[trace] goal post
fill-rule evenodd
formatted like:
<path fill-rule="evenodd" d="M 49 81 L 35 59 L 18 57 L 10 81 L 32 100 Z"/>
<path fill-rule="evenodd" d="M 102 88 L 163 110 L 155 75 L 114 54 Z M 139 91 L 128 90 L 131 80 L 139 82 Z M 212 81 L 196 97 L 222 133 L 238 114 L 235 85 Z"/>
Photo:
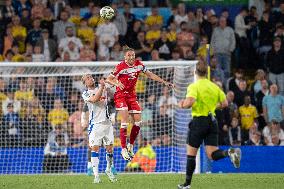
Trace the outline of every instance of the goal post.
<path fill-rule="evenodd" d="M 87 173 L 88 149 L 87 133 L 81 126 L 81 115 L 83 104 L 81 97 L 82 92 L 85 88 L 80 80 L 82 75 L 88 73 L 93 75 L 96 81 L 109 74 L 119 62 L 22 62 L 18 63 L 0 63 L 0 97 L 1 101 L 0 108 L 1 123 L 0 138 L 0 174 L 29 174 L 52 173 Z M 196 61 L 144 61 L 145 67 L 167 81 L 174 83 L 175 89 L 170 91 L 164 86 L 141 75 L 138 80 L 136 90 L 139 102 L 143 109 L 142 114 L 143 125 L 138 139 L 135 144 L 135 152 L 146 144 L 151 144 L 151 153 L 145 155 L 147 159 L 155 158 L 152 171 L 159 172 L 184 172 L 186 164 L 186 139 L 188 127 L 188 123 L 191 119 L 191 111 L 177 108 L 177 102 L 185 97 L 187 86 L 194 81 L 195 77 L 194 73 Z M 141 169 L 136 169 L 135 164 L 128 165 L 120 156 L 119 125 L 120 119 L 112 108 L 112 115 L 115 139 L 114 150 L 114 160 L 115 168 L 120 172 L 129 171 L 129 167 L 136 171 Z M 106 165 L 105 156 L 105 149 L 100 150 L 100 173 L 104 170 Z M 128 126 L 128 135 L 132 125 Z M 197 173 L 200 166 L 197 162 Z"/>

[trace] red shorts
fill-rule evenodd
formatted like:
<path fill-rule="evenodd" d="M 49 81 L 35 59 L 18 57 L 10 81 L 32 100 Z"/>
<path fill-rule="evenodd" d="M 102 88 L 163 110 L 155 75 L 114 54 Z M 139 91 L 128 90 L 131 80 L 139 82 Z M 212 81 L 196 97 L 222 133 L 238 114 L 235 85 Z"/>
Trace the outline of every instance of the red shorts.
<path fill-rule="evenodd" d="M 141 108 L 139 104 L 135 93 L 133 94 L 125 93 L 123 94 L 115 94 L 114 99 L 116 110 L 128 110 L 129 113 L 141 113 Z"/>

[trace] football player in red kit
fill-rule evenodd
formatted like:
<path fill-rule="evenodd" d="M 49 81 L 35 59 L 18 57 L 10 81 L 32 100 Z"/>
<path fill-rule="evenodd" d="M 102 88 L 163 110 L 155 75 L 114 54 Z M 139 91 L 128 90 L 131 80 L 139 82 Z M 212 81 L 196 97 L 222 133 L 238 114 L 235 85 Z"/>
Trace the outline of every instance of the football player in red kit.
<path fill-rule="evenodd" d="M 124 49 L 125 57 L 124 55 L 125 60 L 118 64 L 115 68 L 113 72 L 107 78 L 106 82 L 112 85 L 116 86 L 116 91 L 114 95 L 114 100 L 117 111 L 121 118 L 120 136 L 121 144 L 122 149 L 121 154 L 124 159 L 129 161 L 133 158 L 134 154 L 133 149 L 133 145 L 138 134 L 140 129 L 141 123 L 141 108 L 138 102 L 135 90 L 136 83 L 138 79 L 140 73 L 143 72 L 147 77 L 151 79 L 162 83 L 172 88 L 173 84 L 169 83 L 147 69 L 141 61 L 135 59 L 135 54 L 134 49 L 130 48 L 126 46 Z M 129 144 L 126 147 L 127 133 L 127 129 L 129 117 L 129 113 L 131 115 L 134 121 L 130 136 Z"/>

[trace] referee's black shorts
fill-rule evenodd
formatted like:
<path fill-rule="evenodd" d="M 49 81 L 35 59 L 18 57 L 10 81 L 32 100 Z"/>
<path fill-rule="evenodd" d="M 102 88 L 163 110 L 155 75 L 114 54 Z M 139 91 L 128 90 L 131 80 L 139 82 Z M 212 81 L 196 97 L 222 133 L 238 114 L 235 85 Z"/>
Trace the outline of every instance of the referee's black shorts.
<path fill-rule="evenodd" d="M 199 117 L 193 117 L 192 121 L 189 124 L 189 129 L 187 137 L 187 144 L 193 147 L 198 148 L 199 148 L 202 143 L 204 142 L 205 145 L 216 146 L 218 146 L 218 125 L 216 120 L 214 121 L 213 122 L 210 116 L 201 116 Z"/>

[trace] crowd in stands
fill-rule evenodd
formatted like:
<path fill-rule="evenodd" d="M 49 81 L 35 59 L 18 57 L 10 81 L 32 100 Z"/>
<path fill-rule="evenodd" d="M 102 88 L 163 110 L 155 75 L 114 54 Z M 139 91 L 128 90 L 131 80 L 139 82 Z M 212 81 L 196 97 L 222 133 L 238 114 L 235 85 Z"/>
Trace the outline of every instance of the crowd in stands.
<path fill-rule="evenodd" d="M 123 59 L 122 46 L 127 45 L 135 49 L 137 58 L 144 61 L 173 60 L 193 60 L 197 59 L 210 62 L 211 70 L 210 78 L 226 92 L 229 103 L 229 107 L 223 110 L 216 110 L 220 131 L 220 144 L 233 145 L 284 145 L 283 119 L 284 113 L 284 2 L 264 0 L 261 13 L 256 7 L 242 8 L 235 18 L 231 19 L 230 13 L 226 8 L 218 16 L 213 9 L 192 8 L 180 2 L 177 6 L 171 6 L 171 15 L 167 21 L 159 14 L 159 6 L 151 4 L 154 2 L 169 6 L 168 1 L 114 1 L 111 5 L 115 11 L 115 17 L 111 20 L 102 20 L 99 15 L 100 5 L 93 2 L 88 3 L 88 10 L 85 15 L 80 14 L 81 7 L 75 1 L 55 0 L 6 0 L 0 11 L 0 26 L 1 30 L 0 49 L 0 58 L 4 62 L 42 62 L 53 61 L 57 62 L 80 61 L 119 61 Z M 50 135 L 58 129 L 59 139 L 66 146 L 84 143 L 84 132 L 79 120 L 82 109 L 81 92 L 78 86 L 78 77 L 54 77 L 0 78 L 1 118 L 1 146 L 9 145 L 18 146 L 44 146 L 48 138 L 54 143 L 56 137 Z M 172 135 L 173 108 L 177 103 L 177 99 L 170 94 L 168 88 L 162 88 L 159 96 L 152 94 L 147 94 L 145 99 L 140 99 L 140 103 L 144 109 L 142 116 L 145 127 L 141 128 L 141 133 L 151 133 L 151 142 L 153 146 L 171 145 Z M 131 12 L 132 7 L 142 7 L 146 5 L 151 6 L 151 14 L 143 20 L 136 19 L 136 14 Z M 149 84 L 141 79 L 145 86 L 141 96 Z"/>

